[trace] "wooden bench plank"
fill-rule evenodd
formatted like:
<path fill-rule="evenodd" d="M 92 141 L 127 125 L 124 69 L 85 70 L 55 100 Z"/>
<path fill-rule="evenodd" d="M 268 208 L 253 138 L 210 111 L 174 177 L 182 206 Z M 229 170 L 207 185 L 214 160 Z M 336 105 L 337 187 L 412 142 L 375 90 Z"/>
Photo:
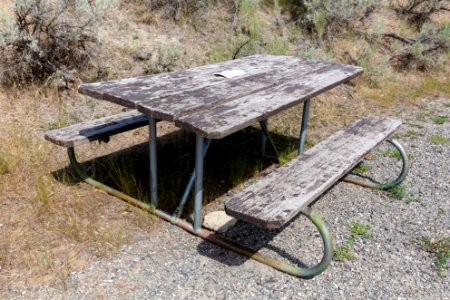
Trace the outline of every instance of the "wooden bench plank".
<path fill-rule="evenodd" d="M 317 72 L 330 65 L 328 63 L 316 62 L 308 62 L 298 61 L 297 64 L 293 64 L 289 67 L 284 64 L 279 68 L 273 68 L 268 71 L 263 70 L 261 66 L 245 69 L 246 72 L 255 74 L 242 76 L 201 87 L 189 90 L 185 90 L 181 93 L 165 98 L 153 98 L 139 103 L 138 110 L 152 117 L 169 121 L 173 121 L 184 115 L 188 115 L 193 114 L 199 111 L 203 112 L 209 108 L 222 104 L 226 105 L 230 101 L 244 97 L 251 97 L 255 94 L 264 94 L 274 86 L 297 79 L 310 73 Z M 215 77 L 211 74 L 207 74 L 206 77 Z M 259 72 L 253 71 L 257 67 Z"/>
<path fill-rule="evenodd" d="M 299 76 L 295 76 L 295 72 L 290 76 L 290 72 L 282 76 L 288 80 L 281 84 L 278 82 L 275 86 L 259 91 L 255 93 L 225 102 L 219 102 L 218 105 L 204 107 L 203 109 L 189 114 L 180 116 L 175 122 L 177 126 L 200 134 L 208 138 L 221 138 L 267 118 L 308 99 L 332 88 L 361 74 L 364 70 L 358 67 L 335 64 L 327 64 L 327 67 L 316 69 L 306 74 L 299 74 Z"/>
<path fill-rule="evenodd" d="M 401 121 L 389 118 L 371 116 L 362 118 L 344 129 L 337 132 L 314 147 L 306 151 L 304 155 L 300 155 L 239 192 L 226 202 L 226 211 L 229 215 L 264 228 L 279 228 L 293 218 L 306 206 L 316 199 L 347 173 L 366 155 L 376 146 L 391 135 L 401 125 Z"/>
<path fill-rule="evenodd" d="M 63 147 L 74 147 L 117 134 L 123 132 L 148 125 L 148 118 L 141 113 L 135 110 L 94 120 L 73 125 L 63 128 L 51 130 L 45 134 L 45 139 Z"/>
<path fill-rule="evenodd" d="M 195 89 L 230 80 L 222 77 L 215 76 L 212 74 L 222 71 L 232 69 L 238 69 L 245 70 L 248 76 L 278 68 L 289 69 L 292 64 L 298 64 L 305 61 L 297 58 L 285 56 L 265 56 L 255 55 L 234 60 L 211 65 L 197 67 L 192 69 L 160 74 L 93 83 L 81 84 L 78 90 L 80 93 L 88 95 L 98 99 L 103 99 L 131 108 L 137 108 L 137 104 L 145 100 L 162 98 L 175 95 L 191 89 Z"/>

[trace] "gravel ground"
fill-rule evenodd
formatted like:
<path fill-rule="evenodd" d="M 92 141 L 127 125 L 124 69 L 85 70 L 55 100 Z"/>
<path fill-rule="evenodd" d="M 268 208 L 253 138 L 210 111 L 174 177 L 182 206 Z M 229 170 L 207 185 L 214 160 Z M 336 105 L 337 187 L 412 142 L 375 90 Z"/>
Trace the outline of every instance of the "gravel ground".
<path fill-rule="evenodd" d="M 7 298 L 97 299 L 312 299 L 362 298 L 431 299 L 450 299 L 449 272 L 442 279 L 437 275 L 434 255 L 424 251 L 417 242 L 424 236 L 434 239 L 450 236 L 450 144 L 431 144 L 428 137 L 435 136 L 450 138 L 450 120 L 440 125 L 433 122 L 435 115 L 450 116 L 450 99 L 432 100 L 423 111 L 401 115 L 405 122 L 398 134 L 398 138 L 410 154 L 412 163 L 410 173 L 404 184 L 406 192 L 403 200 L 395 199 L 387 193 L 368 189 L 341 182 L 321 198 L 313 207 L 326 221 L 337 245 L 341 245 L 351 236 L 347 224 L 353 221 L 370 226 L 370 238 L 357 237 L 353 247 L 356 259 L 340 262 L 334 260 L 326 271 L 313 279 L 298 279 L 203 241 L 170 224 L 160 221 L 152 232 L 141 232 L 112 259 L 97 260 L 80 271 L 71 273 L 67 281 L 67 291 L 62 291 L 51 286 L 31 286 L 23 291 L 6 290 Z M 304 216 L 299 216 L 282 231 L 263 231 L 240 222 L 226 234 L 237 241 L 298 263 L 312 263 L 318 260 L 321 254 L 320 236 Z M 380 180 L 394 176 L 400 165 L 398 159 L 386 157 L 386 148 L 379 148 L 367 163 L 370 167 L 370 174 Z"/>

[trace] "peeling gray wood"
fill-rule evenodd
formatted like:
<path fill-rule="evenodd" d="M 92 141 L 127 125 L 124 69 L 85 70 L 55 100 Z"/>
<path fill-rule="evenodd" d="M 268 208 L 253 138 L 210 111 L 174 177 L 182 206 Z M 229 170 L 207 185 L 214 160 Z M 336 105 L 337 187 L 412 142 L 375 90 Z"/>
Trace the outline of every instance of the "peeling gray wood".
<path fill-rule="evenodd" d="M 150 117 L 174 122 L 177 126 L 210 138 L 221 138 L 277 113 L 336 86 L 361 74 L 363 70 L 359 67 L 308 60 L 284 56 L 256 55 L 236 60 L 170 73 L 81 85 L 79 92 L 129 107 L 133 107 Z M 214 76 L 214 73 L 231 69 L 239 69 L 245 71 L 245 75 L 230 79 Z"/>
<path fill-rule="evenodd" d="M 330 89 L 360 74 L 362 70 L 351 66 L 337 65 L 329 65 L 301 76 L 290 78 L 289 73 L 284 77 L 287 81 L 281 82 L 266 89 L 237 98 L 230 98 L 229 101 L 219 102 L 219 104 L 206 107 L 200 110 L 180 116 L 175 122 L 177 126 L 200 134 L 208 138 L 222 138 L 232 133 L 236 132 L 257 122 L 265 119 L 281 111 L 289 108 Z"/>
<path fill-rule="evenodd" d="M 401 125 L 401 121 L 389 118 L 371 116 L 362 118 L 344 129 L 337 132 L 333 135 L 294 159 L 239 192 L 226 202 L 226 211 L 229 215 L 264 228 L 279 228 L 285 224 L 294 217 L 306 206 L 316 199 L 347 173 L 366 155 L 376 146 L 391 135 Z"/>
<path fill-rule="evenodd" d="M 296 58 L 285 56 L 263 56 L 257 55 L 210 65 L 197 67 L 192 69 L 146 76 L 109 81 L 85 84 L 80 85 L 79 92 L 98 99 L 106 100 L 131 108 L 137 108 L 137 104 L 143 101 L 167 97 L 178 94 L 191 89 L 195 89 L 229 80 L 222 77 L 214 76 L 214 73 L 231 69 L 240 69 L 248 73 L 244 76 L 250 76 L 259 73 L 281 68 L 288 69 L 293 64 L 298 64 L 304 61 Z"/>
<path fill-rule="evenodd" d="M 184 115 L 189 115 L 198 112 L 202 114 L 209 109 L 219 104 L 227 103 L 236 99 L 239 106 L 240 99 L 247 96 L 251 97 L 256 94 L 261 94 L 270 93 L 270 89 L 285 82 L 301 78 L 307 74 L 312 73 L 320 72 L 321 69 L 326 68 L 328 64 L 320 62 L 301 62 L 292 69 L 273 69 L 248 76 L 229 79 L 216 84 L 194 89 L 184 91 L 178 94 L 156 100 L 152 99 L 139 103 L 138 108 L 142 112 L 155 118 L 171 121 L 178 119 Z M 260 67 L 259 71 L 262 71 Z"/>
<path fill-rule="evenodd" d="M 134 111 L 125 112 L 119 114 L 98 119 L 69 126 L 64 128 L 52 130 L 45 134 L 45 139 L 63 147 L 73 147 L 84 144 L 120 133 L 147 125 L 148 125 L 148 118 L 141 113 L 134 110 Z"/>

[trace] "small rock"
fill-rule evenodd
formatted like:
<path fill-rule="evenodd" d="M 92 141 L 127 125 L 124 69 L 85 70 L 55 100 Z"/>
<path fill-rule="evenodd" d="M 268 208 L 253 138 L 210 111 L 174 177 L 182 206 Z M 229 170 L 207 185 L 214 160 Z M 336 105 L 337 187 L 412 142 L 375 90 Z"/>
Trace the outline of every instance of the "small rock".
<path fill-rule="evenodd" d="M 236 224 L 237 220 L 237 219 L 234 218 L 229 216 L 224 212 L 226 211 L 215 211 L 210 213 L 209 213 L 205 216 L 203 224 L 204 227 L 220 233 L 221 233 L 225 232 Z"/>

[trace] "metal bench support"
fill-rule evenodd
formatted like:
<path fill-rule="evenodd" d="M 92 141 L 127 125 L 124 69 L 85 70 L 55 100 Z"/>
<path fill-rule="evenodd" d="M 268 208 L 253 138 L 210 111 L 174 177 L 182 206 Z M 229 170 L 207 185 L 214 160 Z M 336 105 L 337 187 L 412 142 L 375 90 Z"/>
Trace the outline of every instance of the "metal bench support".
<path fill-rule="evenodd" d="M 68 150 L 70 165 L 74 170 L 85 182 L 114 196 L 119 198 L 132 205 L 144 210 L 181 228 L 208 241 L 265 264 L 283 272 L 299 277 L 306 278 L 310 278 L 319 274 L 325 270 L 331 262 L 333 255 L 333 242 L 325 223 L 319 215 L 308 208 L 302 211 L 302 214 L 309 218 L 319 231 L 323 241 L 324 253 L 322 259 L 317 265 L 308 268 L 295 266 L 291 264 L 284 262 L 223 238 L 212 232 L 202 228 L 196 224 L 193 225 L 177 217 L 168 214 L 161 210 L 157 209 L 152 205 L 138 200 L 92 178 L 88 176 L 83 168 L 78 162 L 73 147 L 69 147 Z M 203 147 L 203 138 L 197 136 L 197 146 L 201 144 Z"/>
<path fill-rule="evenodd" d="M 400 143 L 393 139 L 387 141 L 398 150 L 401 156 L 402 162 L 402 169 L 398 177 L 394 180 L 390 182 L 386 183 L 377 183 L 364 178 L 359 177 L 355 175 L 349 174 L 342 178 L 343 181 L 348 182 L 362 186 L 376 189 L 380 189 L 385 190 L 398 185 L 402 183 L 406 177 L 409 171 L 409 166 L 410 166 L 408 158 L 406 153 L 404 149 Z"/>
<path fill-rule="evenodd" d="M 309 113 L 311 100 L 307 99 L 304 103 L 302 115 L 301 126 L 299 137 L 299 141 L 298 154 L 303 154 L 305 150 L 306 136 L 309 118 Z M 268 140 L 276 155 L 277 160 L 279 163 L 279 153 L 268 130 L 268 119 L 259 122 L 262 130 L 262 137 L 261 152 L 264 156 L 267 142 Z"/>
<path fill-rule="evenodd" d="M 310 103 L 310 99 L 307 99 L 304 103 L 303 111 L 302 116 L 300 134 L 299 139 L 299 143 L 298 154 L 303 154 L 304 152 L 305 145 L 306 141 L 306 135 L 307 127 L 309 116 Z"/>
<path fill-rule="evenodd" d="M 196 136 L 196 157 L 195 170 L 192 174 L 189 183 L 174 215 L 170 215 L 161 210 L 157 209 L 156 168 L 156 119 L 149 119 L 150 148 L 151 204 L 142 202 L 98 181 L 87 175 L 84 169 L 77 161 L 73 147 L 68 147 L 68 154 L 71 166 L 80 177 L 87 183 L 106 192 L 178 226 L 191 233 L 211 242 L 265 264 L 279 270 L 298 277 L 310 278 L 323 272 L 329 265 L 333 256 L 333 242 L 325 223 L 319 215 L 311 210 L 309 205 L 298 211 L 309 218 L 319 231 L 323 242 L 323 255 L 321 260 L 317 265 L 310 267 L 299 267 L 271 257 L 228 240 L 216 234 L 201 227 L 202 217 L 203 161 L 211 141 L 200 135 Z M 390 183 L 376 183 L 353 176 L 348 175 L 342 180 L 373 188 L 386 189 L 399 184 L 405 179 L 409 169 L 409 164 L 407 156 L 402 146 L 396 140 L 388 140 L 401 154 L 403 165 L 400 175 Z M 194 222 L 191 224 L 179 218 L 195 180 Z M 300 140 L 304 145 L 306 125 L 302 125 Z M 305 103 L 304 116 L 303 121 L 307 121 L 308 108 L 309 104 Z M 267 125 L 264 129 L 267 133 Z M 270 140 L 270 134 L 266 136 Z"/>
<path fill-rule="evenodd" d="M 268 119 L 264 120 L 259 122 L 260 125 L 262 130 L 261 153 L 262 155 L 264 155 L 266 147 L 267 141 L 269 141 L 269 143 L 276 156 L 277 163 L 279 163 L 279 153 L 273 140 L 269 132 L 268 127 Z"/>
<path fill-rule="evenodd" d="M 189 195 L 192 190 L 195 181 L 196 175 L 195 168 L 191 175 L 190 179 L 186 187 L 182 197 L 178 206 L 175 211 L 174 216 L 175 217 L 180 217 L 184 209 L 186 203 L 188 199 Z M 211 139 L 206 139 L 203 149 L 203 158 L 205 157 L 211 143 Z"/>

